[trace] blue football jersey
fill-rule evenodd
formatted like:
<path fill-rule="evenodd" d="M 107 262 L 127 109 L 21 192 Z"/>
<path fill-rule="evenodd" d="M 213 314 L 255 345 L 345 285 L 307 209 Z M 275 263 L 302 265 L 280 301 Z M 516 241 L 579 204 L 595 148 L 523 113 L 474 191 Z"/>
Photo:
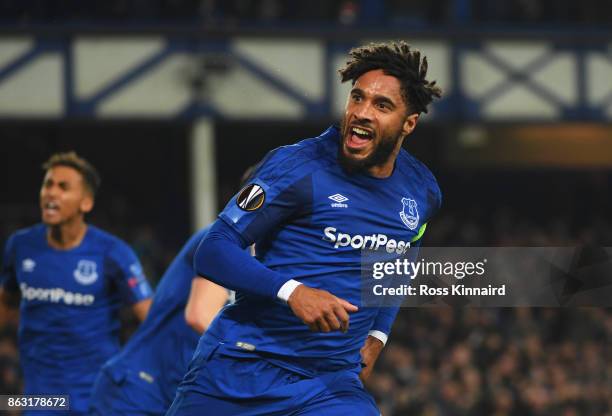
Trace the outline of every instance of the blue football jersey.
<path fill-rule="evenodd" d="M 184 246 L 168 268 L 157 287 L 152 306 L 146 318 L 118 355 L 110 359 L 104 366 L 104 370 L 115 380 L 119 380 L 130 372 L 142 381 L 147 388 L 147 392 L 141 392 L 142 400 L 149 394 L 155 395 L 158 399 L 156 403 L 165 403 L 160 409 L 147 409 L 152 412 L 156 410 L 164 412 L 171 403 L 178 385 L 185 373 L 199 339 L 200 335 L 186 323 L 184 314 L 191 287 L 191 283 L 196 274 L 193 265 L 193 255 L 199 243 L 208 231 L 207 227 L 194 234 Z M 139 402 L 139 391 L 132 391 L 134 401 Z"/>
<path fill-rule="evenodd" d="M 0 282 L 7 291 L 21 291 L 19 338 L 20 361 L 25 375 L 25 394 L 70 394 L 72 410 L 85 410 L 88 392 L 100 367 L 110 357 L 119 351 L 119 310 L 122 303 L 130 304 L 152 297 L 152 291 L 143 273 L 141 265 L 132 249 L 121 240 L 89 224 L 83 240 L 79 246 L 68 250 L 57 250 L 48 245 L 45 225 L 40 224 L 14 233 L 6 243 L 0 278 Z"/>
<path fill-rule="evenodd" d="M 326 290 L 359 306 L 361 295 L 361 249 L 367 249 L 402 255 L 418 237 L 419 232 L 440 207 L 441 194 L 435 178 L 427 168 L 404 150 L 399 153 L 391 177 L 377 178 L 361 173 L 347 173 L 339 166 L 338 159 L 340 135 L 338 127 L 331 127 L 320 136 L 274 150 L 263 161 L 247 187 L 229 202 L 219 218 L 233 228 L 247 244 L 256 243 L 256 257 L 267 267 L 312 287 Z M 359 351 L 378 313 L 378 308 L 360 308 L 358 312 L 350 314 L 350 327 L 348 332 L 315 333 L 299 320 L 285 303 L 245 293 L 237 293 L 235 304 L 225 308 L 206 333 L 205 337 L 214 337 L 227 346 L 235 346 L 236 352 L 243 350 L 258 352 L 268 358 L 293 369 L 304 368 L 310 363 L 329 368 L 358 365 L 360 361 Z"/>

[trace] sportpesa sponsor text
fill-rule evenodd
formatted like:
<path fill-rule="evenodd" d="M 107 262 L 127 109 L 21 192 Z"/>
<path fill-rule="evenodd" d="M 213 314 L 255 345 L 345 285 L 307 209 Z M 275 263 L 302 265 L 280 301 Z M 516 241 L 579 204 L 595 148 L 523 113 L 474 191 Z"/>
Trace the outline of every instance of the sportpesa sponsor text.
<path fill-rule="evenodd" d="M 384 248 L 388 253 L 405 254 L 407 250 L 411 247 L 411 242 L 399 240 L 391 239 L 386 235 L 377 233 L 369 235 L 351 235 L 346 233 L 338 232 L 336 228 L 331 226 L 324 229 L 324 240 L 334 243 L 334 248 L 345 247 L 349 246 L 355 249 L 362 249 L 377 250 Z"/>
<path fill-rule="evenodd" d="M 30 287 L 25 283 L 21 283 L 20 286 L 22 297 L 28 301 L 35 301 L 35 300 L 54 303 L 63 303 L 67 305 L 79 305 L 88 306 L 93 304 L 95 300 L 94 296 L 90 294 L 77 293 L 66 291 L 62 288 L 38 288 Z"/>

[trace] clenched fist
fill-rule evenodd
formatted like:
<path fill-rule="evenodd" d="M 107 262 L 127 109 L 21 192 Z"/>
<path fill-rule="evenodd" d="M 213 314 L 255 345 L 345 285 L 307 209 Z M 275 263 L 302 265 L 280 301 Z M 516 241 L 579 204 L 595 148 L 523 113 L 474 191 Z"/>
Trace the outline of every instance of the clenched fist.
<path fill-rule="evenodd" d="M 296 287 L 288 300 L 288 304 L 295 315 L 299 318 L 314 332 L 328 332 L 338 330 L 346 332 L 349 326 L 349 314 L 357 311 L 358 307 L 343 299 L 339 298 L 324 290 L 314 289 L 303 284 Z"/>

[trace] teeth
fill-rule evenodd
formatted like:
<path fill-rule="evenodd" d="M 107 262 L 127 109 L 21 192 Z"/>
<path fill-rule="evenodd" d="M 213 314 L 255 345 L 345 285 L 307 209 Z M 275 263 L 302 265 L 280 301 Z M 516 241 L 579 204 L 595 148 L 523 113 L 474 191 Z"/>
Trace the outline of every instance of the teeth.
<path fill-rule="evenodd" d="M 368 136 L 371 134 L 367 131 L 357 127 L 353 127 L 352 129 L 354 133 L 361 135 L 365 135 Z"/>
<path fill-rule="evenodd" d="M 45 207 L 46 208 L 50 209 L 54 209 L 58 208 L 56 203 L 50 202 L 46 204 Z"/>

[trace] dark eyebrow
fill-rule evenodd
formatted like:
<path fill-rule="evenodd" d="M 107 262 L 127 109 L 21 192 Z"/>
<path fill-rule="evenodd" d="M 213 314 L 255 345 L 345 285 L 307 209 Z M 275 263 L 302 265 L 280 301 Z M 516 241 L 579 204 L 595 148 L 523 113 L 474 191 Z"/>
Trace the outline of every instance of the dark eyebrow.
<path fill-rule="evenodd" d="M 393 100 L 386 96 L 382 95 L 378 95 L 374 96 L 374 101 L 378 103 L 384 103 L 389 105 L 394 108 L 398 107 L 397 106 Z M 356 93 L 361 95 L 363 96 L 365 95 L 364 91 L 359 88 L 353 88 L 350 93 L 351 95 Z"/>
<path fill-rule="evenodd" d="M 392 107 L 395 108 L 397 107 L 395 103 L 389 98 L 385 96 L 378 95 L 374 97 L 374 101 L 378 103 L 383 103 L 388 104 Z"/>

